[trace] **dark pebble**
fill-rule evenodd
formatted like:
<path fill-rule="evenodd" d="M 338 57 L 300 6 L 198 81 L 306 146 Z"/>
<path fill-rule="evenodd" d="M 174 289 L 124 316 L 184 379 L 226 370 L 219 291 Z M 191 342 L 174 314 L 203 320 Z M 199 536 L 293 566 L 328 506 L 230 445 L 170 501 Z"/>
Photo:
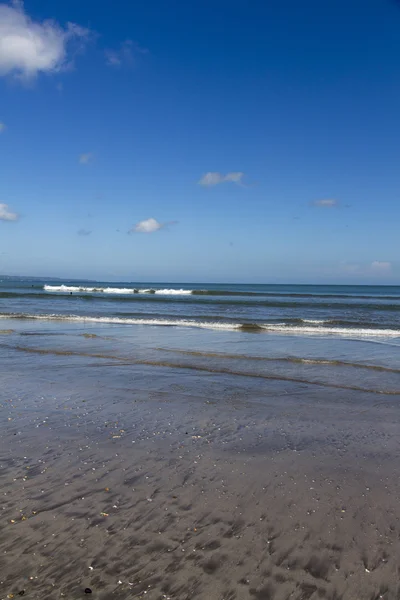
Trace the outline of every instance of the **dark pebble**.
<path fill-rule="evenodd" d="M 25 590 L 22 590 L 18 592 L 18 594 L 19 596 L 23 596 L 25 594 Z"/>
<path fill-rule="evenodd" d="M 85 594 L 91 594 L 92 592 L 93 591 L 89 588 L 86 588 L 85 590 Z"/>

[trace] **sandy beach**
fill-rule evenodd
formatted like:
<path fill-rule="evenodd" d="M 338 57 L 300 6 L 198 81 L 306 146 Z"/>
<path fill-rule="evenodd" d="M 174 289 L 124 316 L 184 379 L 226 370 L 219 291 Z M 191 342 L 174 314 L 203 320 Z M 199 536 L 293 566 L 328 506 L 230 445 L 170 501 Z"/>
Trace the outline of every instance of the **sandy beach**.
<path fill-rule="evenodd" d="M 275 381 L 261 382 L 251 378 L 139 365 L 133 366 L 95 358 L 29 353 L 3 348 L 1 404 L 0 478 L 1 486 L 0 599 L 24 596 L 35 599 L 81 598 L 89 594 L 97 599 L 120 598 L 230 600 L 237 599 L 398 599 L 399 515 L 399 398 Z"/>

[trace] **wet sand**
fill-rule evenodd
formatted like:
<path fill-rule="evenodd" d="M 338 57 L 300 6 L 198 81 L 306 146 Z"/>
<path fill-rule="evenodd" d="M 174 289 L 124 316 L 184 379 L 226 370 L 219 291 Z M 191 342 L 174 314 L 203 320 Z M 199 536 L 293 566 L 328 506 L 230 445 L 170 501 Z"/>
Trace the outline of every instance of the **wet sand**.
<path fill-rule="evenodd" d="M 0 469 L 0 599 L 23 596 L 34 599 L 83 598 L 88 588 L 96 599 L 121 598 L 225 600 L 392 599 L 399 598 L 400 537 L 399 397 L 275 381 L 262 382 L 250 378 L 138 365 L 124 365 L 88 357 L 37 355 L 24 357 L 8 348 L 2 354 Z"/>

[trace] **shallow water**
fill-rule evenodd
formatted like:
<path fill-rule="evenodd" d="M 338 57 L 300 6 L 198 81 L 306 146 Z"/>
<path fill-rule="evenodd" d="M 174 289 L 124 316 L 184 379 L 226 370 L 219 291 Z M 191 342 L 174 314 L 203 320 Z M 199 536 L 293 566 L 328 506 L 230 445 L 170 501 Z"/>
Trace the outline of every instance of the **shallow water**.
<path fill-rule="evenodd" d="M 281 382 L 288 386 L 298 384 L 343 390 L 358 390 L 383 395 L 400 395 L 400 346 L 390 340 L 347 339 L 340 337 L 275 335 L 257 335 L 240 331 L 215 331 L 181 327 L 146 326 L 140 325 L 131 326 L 102 323 L 87 323 L 63 321 L 3 319 L 3 328 L 0 333 L 0 358 L 6 353 L 17 353 L 19 363 L 22 367 L 25 361 L 36 360 L 38 365 L 44 355 L 75 357 L 83 367 L 91 359 L 128 366 L 139 365 L 157 368 L 225 375 L 232 377 L 249 377 L 262 389 L 273 381 Z"/>
<path fill-rule="evenodd" d="M 400 476 L 398 460 L 400 441 L 398 349 L 381 344 L 335 338 L 251 334 L 238 331 L 215 331 L 190 328 L 116 325 L 62 321 L 4 320 L 0 341 L 1 386 L 0 391 L 0 483 L 2 491 L 0 530 L 0 598 L 17 597 L 22 590 L 29 598 L 82 598 L 87 587 L 97 599 L 124 598 L 224 600 L 287 600 L 398 599 L 399 513 Z"/>

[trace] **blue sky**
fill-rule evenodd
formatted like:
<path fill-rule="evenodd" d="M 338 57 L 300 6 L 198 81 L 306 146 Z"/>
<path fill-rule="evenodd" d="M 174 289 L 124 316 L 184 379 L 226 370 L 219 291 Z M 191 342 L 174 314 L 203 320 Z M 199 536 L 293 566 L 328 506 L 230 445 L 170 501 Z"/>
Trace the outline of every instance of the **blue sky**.
<path fill-rule="evenodd" d="M 400 4 L 392 0 L 285 0 L 224 1 L 106 0 L 100 3 L 93 0 L 27 0 L 23 3 L 0 4 L 0 273 L 121 280 L 348 283 L 398 283 L 400 279 L 400 171 L 399 167 L 400 45 Z"/>

